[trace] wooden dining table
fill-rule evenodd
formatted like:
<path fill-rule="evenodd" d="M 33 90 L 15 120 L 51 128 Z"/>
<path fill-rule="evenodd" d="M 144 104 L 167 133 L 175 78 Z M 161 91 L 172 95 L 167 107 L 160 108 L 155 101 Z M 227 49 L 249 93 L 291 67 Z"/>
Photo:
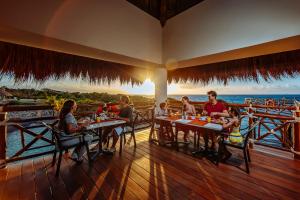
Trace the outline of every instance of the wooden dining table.
<path fill-rule="evenodd" d="M 102 144 L 103 138 L 103 132 L 104 128 L 113 127 L 121 126 L 124 127 L 127 122 L 125 120 L 115 119 L 108 119 L 104 120 L 99 121 L 101 122 L 96 122 L 90 123 L 87 127 L 86 125 L 85 130 L 95 130 L 97 135 L 99 138 L 98 143 L 98 147 L 97 151 L 92 157 L 92 159 L 95 159 L 97 156 L 102 154 L 103 152 Z"/>
<path fill-rule="evenodd" d="M 194 118 L 183 119 L 178 116 L 160 116 L 155 118 L 155 122 L 161 125 L 166 126 L 166 124 L 170 124 L 168 125 L 175 128 L 174 139 L 174 141 L 170 141 L 170 143 L 172 143 L 176 144 L 178 150 L 178 144 L 181 142 L 178 142 L 178 132 L 180 131 L 187 132 L 185 131 L 190 131 L 194 132 L 194 149 L 196 150 L 191 153 L 196 154 L 202 152 L 207 151 L 207 149 L 200 148 L 199 143 L 200 134 L 203 133 L 209 134 L 210 133 L 221 134 L 223 130 L 223 126 L 213 120 L 211 121 L 213 122 L 208 122 L 206 117 Z M 197 141 L 196 136 L 198 136 L 198 140 Z M 164 128 L 160 127 L 160 129 Z"/>

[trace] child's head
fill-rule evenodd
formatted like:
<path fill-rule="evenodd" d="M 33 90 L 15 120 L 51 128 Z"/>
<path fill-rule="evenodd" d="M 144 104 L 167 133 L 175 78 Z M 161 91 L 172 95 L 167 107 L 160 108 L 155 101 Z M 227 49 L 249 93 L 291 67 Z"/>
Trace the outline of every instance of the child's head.
<path fill-rule="evenodd" d="M 240 112 L 239 108 L 235 107 L 231 107 L 229 110 L 229 113 L 231 117 L 236 117 L 240 118 Z"/>
<path fill-rule="evenodd" d="M 167 109 L 167 103 L 165 102 L 161 103 L 160 104 L 160 109 L 165 110 Z"/>

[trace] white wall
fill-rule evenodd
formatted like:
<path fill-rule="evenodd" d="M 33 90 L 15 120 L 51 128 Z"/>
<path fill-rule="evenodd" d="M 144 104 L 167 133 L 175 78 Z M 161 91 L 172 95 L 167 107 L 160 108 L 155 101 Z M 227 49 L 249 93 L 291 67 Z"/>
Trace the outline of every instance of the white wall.
<path fill-rule="evenodd" d="M 124 0 L 25 0 L 0 0 L 0 23 L 22 30 L 44 35 L 50 37 L 91 47 L 140 59 L 157 63 L 161 63 L 162 49 L 162 32 L 159 21 Z"/>
<path fill-rule="evenodd" d="M 183 60 L 245 47 L 296 35 L 300 35 L 300 0 L 205 0 L 205 1 L 178 15 L 168 21 L 163 31 L 163 60 L 166 61 L 171 59 L 178 60 Z"/>

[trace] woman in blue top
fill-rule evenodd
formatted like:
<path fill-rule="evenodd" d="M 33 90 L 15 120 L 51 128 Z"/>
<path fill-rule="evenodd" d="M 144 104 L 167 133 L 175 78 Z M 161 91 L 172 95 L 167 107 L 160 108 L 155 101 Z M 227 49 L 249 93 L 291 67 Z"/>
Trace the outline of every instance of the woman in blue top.
<path fill-rule="evenodd" d="M 60 121 L 58 126 L 60 130 L 65 131 L 63 132 L 67 135 L 71 135 L 78 132 L 82 131 L 87 124 L 79 125 L 78 126 L 77 121 L 75 118 L 73 114 L 77 109 L 77 105 L 75 101 L 73 100 L 68 100 L 66 101 L 65 101 L 63 106 L 60 112 L 59 117 Z M 83 159 L 83 155 L 85 154 L 86 150 L 81 144 L 80 139 L 79 137 L 75 137 L 68 140 L 63 141 L 64 145 L 71 145 L 78 144 L 78 145 L 73 152 L 71 156 L 71 159 L 77 162 L 81 162 Z M 88 142 L 92 142 L 93 136 L 89 134 L 85 134 L 84 136 L 84 140 Z"/>

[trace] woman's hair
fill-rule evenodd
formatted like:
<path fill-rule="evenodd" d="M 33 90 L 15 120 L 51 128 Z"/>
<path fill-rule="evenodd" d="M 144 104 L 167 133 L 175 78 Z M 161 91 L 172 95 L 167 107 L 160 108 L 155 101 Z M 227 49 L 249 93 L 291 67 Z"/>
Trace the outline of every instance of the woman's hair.
<path fill-rule="evenodd" d="M 231 107 L 230 110 L 231 114 L 232 113 L 239 118 L 240 118 L 240 112 L 239 108 L 235 107 Z"/>
<path fill-rule="evenodd" d="M 125 95 L 122 95 L 120 98 L 120 100 L 126 103 L 127 104 L 131 103 L 130 102 L 130 100 L 129 96 Z"/>
<path fill-rule="evenodd" d="M 73 105 L 74 107 L 75 101 L 73 100 L 68 100 L 64 102 L 63 106 L 60 111 L 59 118 L 62 122 L 63 121 L 66 115 L 71 112 Z"/>
<path fill-rule="evenodd" d="M 182 96 L 181 100 L 186 100 L 189 104 L 190 102 L 190 101 L 188 97 L 189 96 Z"/>

